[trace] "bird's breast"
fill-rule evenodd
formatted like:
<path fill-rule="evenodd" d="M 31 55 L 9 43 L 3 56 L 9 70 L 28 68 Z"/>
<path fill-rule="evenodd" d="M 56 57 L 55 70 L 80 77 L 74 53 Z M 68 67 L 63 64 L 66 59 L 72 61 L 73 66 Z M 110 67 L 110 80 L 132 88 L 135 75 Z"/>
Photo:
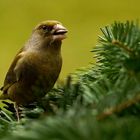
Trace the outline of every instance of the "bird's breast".
<path fill-rule="evenodd" d="M 35 82 L 38 84 L 35 86 L 40 86 L 46 90 L 47 91 L 48 91 L 52 88 L 56 81 L 60 73 L 62 65 L 62 59 L 60 54 L 54 56 L 53 54 L 45 53 L 47 54 L 42 55 L 44 54 L 36 56 L 37 57 L 33 59 L 36 59 L 36 61 L 32 60 L 29 61 L 32 61 L 34 66 L 34 70 L 35 70 L 37 74 L 37 79 L 36 77 Z"/>

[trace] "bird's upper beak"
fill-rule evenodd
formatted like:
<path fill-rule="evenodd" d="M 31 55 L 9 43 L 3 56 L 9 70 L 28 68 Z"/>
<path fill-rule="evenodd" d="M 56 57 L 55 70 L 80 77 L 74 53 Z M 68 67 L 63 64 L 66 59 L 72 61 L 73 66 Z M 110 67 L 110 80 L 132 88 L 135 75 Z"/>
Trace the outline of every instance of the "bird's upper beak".
<path fill-rule="evenodd" d="M 66 38 L 66 34 L 68 31 L 65 27 L 60 24 L 56 24 L 56 26 L 55 24 L 52 31 L 52 35 L 54 35 L 54 39 L 57 40 L 62 40 Z"/>

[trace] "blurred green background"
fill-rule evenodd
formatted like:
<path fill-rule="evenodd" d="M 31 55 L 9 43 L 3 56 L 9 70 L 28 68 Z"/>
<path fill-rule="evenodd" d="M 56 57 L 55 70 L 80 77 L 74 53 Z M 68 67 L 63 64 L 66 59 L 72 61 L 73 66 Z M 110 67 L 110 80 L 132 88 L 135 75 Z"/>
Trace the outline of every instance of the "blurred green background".
<path fill-rule="evenodd" d="M 68 37 L 63 43 L 62 49 L 63 61 L 63 66 L 61 74 L 59 79 L 64 79 L 68 73 L 74 72 L 74 70 L 82 67 L 86 67 L 92 61 L 92 54 L 90 51 L 95 45 L 97 42 L 97 35 L 100 34 L 100 27 L 102 27 L 113 22 L 115 20 L 125 21 L 126 20 L 134 20 L 139 19 L 140 15 L 140 1 L 138 0 L 88 0 L 84 1 L 80 0 L 72 0 L 68 1 L 64 0 L 0 0 L 0 85 L 2 85 L 3 80 L 11 62 L 16 53 L 24 44 L 30 35 L 33 27 L 41 21 L 48 19 L 53 19 L 61 21 L 69 30 Z"/>

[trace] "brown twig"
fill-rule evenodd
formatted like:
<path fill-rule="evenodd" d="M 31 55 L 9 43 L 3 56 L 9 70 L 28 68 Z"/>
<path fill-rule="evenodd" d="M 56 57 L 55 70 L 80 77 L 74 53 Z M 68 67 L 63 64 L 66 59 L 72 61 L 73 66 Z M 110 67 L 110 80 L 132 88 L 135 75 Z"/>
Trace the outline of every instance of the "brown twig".
<path fill-rule="evenodd" d="M 121 42 L 116 40 L 113 40 L 112 42 L 113 44 L 118 46 L 126 51 L 131 54 L 132 52 L 133 54 L 133 50 L 129 48 Z"/>
<path fill-rule="evenodd" d="M 102 120 L 110 116 L 115 113 L 119 113 L 125 109 L 139 102 L 140 102 L 140 94 L 138 95 L 137 95 L 133 98 L 122 103 L 114 107 L 107 109 L 102 113 L 98 115 L 97 114 L 97 118 L 96 116 L 97 120 Z"/>

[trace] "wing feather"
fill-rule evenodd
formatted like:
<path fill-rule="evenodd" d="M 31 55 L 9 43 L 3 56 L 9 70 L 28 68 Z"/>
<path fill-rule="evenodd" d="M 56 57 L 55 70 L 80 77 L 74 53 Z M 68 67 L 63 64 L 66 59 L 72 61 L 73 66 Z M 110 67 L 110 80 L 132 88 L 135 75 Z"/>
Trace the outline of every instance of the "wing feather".
<path fill-rule="evenodd" d="M 15 83 L 17 82 L 17 76 L 14 70 L 15 68 L 17 63 L 21 57 L 21 55 L 18 55 L 23 51 L 23 47 L 18 53 L 12 63 L 7 73 L 4 81 L 4 86 L 0 89 L 4 92 L 2 93 L 7 93 L 7 91 L 9 88 L 11 86 Z"/>

